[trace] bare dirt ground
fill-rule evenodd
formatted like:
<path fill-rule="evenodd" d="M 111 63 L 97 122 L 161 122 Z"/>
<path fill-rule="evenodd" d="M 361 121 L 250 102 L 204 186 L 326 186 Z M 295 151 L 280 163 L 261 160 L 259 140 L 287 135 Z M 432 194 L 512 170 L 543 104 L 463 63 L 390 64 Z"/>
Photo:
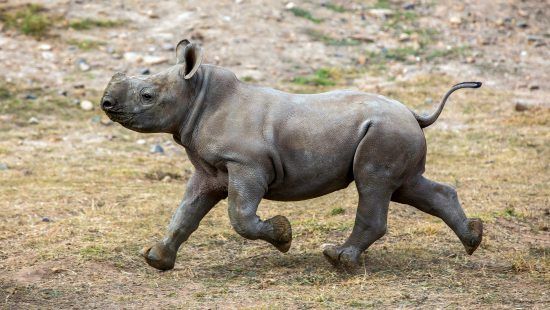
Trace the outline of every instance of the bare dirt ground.
<path fill-rule="evenodd" d="M 549 77 L 550 3 L 546 1 L 301 1 L 289 2 L 244 0 L 240 1 L 42 1 L 37 5 L 0 0 L 0 304 L 7 309 L 58 308 L 383 308 L 550 308 L 549 245 L 550 195 L 550 132 Z M 259 212 L 263 218 L 282 213 L 291 220 L 295 238 L 290 252 L 283 255 L 266 243 L 242 239 L 230 227 L 225 202 L 214 209 L 180 250 L 175 270 L 161 273 L 147 266 L 138 254 L 140 248 L 161 237 L 193 169 L 183 150 L 166 135 L 141 135 L 108 122 L 96 105 L 102 91 L 114 71 L 153 74 L 172 64 L 174 43 L 185 37 L 203 44 L 207 62 L 230 68 L 244 81 L 296 92 L 317 92 L 344 87 L 379 93 L 395 98 L 418 111 L 429 111 L 451 84 L 469 80 L 484 81 L 484 88 L 455 93 L 437 123 L 425 131 L 428 142 L 427 177 L 455 185 L 467 214 L 485 220 L 485 236 L 480 248 L 473 256 L 466 255 L 457 237 L 439 220 L 405 205 L 391 204 L 388 234 L 366 252 L 362 274 L 341 274 L 324 261 L 320 249 L 321 243 L 343 241 L 351 231 L 357 199 L 354 186 L 321 198 L 294 203 L 263 202 Z M 156 144 L 165 149 L 163 153 L 149 152 Z"/>

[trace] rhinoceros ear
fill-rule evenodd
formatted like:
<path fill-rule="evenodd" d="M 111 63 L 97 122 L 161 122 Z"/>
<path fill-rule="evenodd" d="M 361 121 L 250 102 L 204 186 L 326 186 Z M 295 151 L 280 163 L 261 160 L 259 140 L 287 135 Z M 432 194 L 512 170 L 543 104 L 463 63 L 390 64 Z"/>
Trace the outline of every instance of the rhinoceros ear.
<path fill-rule="evenodd" d="M 186 38 L 178 43 L 176 50 L 177 64 L 184 64 L 182 74 L 185 79 L 190 79 L 195 73 L 198 69 L 202 61 L 202 49 L 196 44 L 190 43 Z"/>

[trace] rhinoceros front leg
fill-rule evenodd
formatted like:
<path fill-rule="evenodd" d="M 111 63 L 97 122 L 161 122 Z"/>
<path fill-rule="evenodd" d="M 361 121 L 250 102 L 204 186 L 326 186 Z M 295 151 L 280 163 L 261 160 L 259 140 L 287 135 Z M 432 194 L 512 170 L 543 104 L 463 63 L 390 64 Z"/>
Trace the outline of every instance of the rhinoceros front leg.
<path fill-rule="evenodd" d="M 140 252 L 149 265 L 160 270 L 168 270 L 174 267 L 177 252 L 181 244 L 187 240 L 191 233 L 195 231 L 203 217 L 221 200 L 225 198 L 227 194 L 223 187 L 218 185 L 214 180 L 203 173 L 197 171 L 191 178 L 188 183 L 184 198 L 173 215 L 164 239 L 151 246 L 145 248 Z"/>
<path fill-rule="evenodd" d="M 229 177 L 228 191 L 229 213 L 229 217 L 232 225 L 238 234 L 250 240 L 262 239 L 272 244 L 281 252 L 287 252 L 291 246 L 292 236 L 292 232 L 290 223 L 286 217 L 279 215 L 273 217 L 263 222 L 256 213 L 260 202 L 267 190 L 267 183 L 265 175 L 262 170 L 238 165 L 228 167 Z"/>

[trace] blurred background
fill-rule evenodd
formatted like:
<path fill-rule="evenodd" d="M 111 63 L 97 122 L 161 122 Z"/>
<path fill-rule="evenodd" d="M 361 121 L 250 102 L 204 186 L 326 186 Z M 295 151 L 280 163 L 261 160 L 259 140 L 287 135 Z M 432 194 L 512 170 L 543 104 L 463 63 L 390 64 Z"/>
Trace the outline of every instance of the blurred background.
<path fill-rule="evenodd" d="M 549 253 L 550 189 L 549 185 L 550 131 L 549 123 L 550 1 L 497 0 L 493 1 L 400 0 L 330 1 L 212 0 L 192 1 L 36 1 L 0 0 L 0 199 L 0 302 L 7 308 L 36 307 L 54 308 L 78 306 L 109 308 L 158 307 L 244 308 L 287 307 L 293 308 L 440 307 L 522 307 L 546 308 L 550 302 Z M 205 53 L 204 62 L 230 68 L 241 80 L 291 92 L 310 93 L 344 88 L 378 93 L 397 99 L 418 112 L 431 111 L 451 85 L 462 81 L 481 80 L 485 85 L 480 90 L 464 90 L 454 94 L 437 123 L 425 131 L 428 142 L 427 176 L 455 186 L 467 215 L 484 219 L 486 232 L 480 249 L 471 258 L 465 254 L 458 239 L 442 222 L 405 205 L 391 204 L 388 234 L 365 253 L 363 275 L 346 275 L 333 270 L 324 260 L 318 246 L 326 242 L 342 242 L 351 231 L 357 199 L 354 187 L 316 199 L 294 203 L 262 202 L 261 217 L 283 214 L 291 220 L 295 238 L 290 253 L 281 254 L 265 243 L 242 239 L 230 227 L 225 202 L 213 210 L 180 250 L 175 270 L 161 274 L 146 265 L 136 252 L 143 246 L 160 238 L 193 170 L 184 152 L 168 135 L 133 133 L 109 121 L 97 106 L 104 88 L 116 70 L 132 75 L 155 74 L 175 63 L 174 45 L 183 38 L 200 43 Z"/>

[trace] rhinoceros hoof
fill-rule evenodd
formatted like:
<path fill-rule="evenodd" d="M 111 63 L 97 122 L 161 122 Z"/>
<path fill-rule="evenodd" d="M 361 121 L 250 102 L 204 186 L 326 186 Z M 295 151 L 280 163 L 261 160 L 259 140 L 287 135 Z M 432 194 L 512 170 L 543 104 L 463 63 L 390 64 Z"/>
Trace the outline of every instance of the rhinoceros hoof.
<path fill-rule="evenodd" d="M 483 229 L 483 225 L 481 220 L 477 218 L 468 219 L 467 227 L 468 229 L 468 236 L 462 240 L 464 246 L 466 251 L 469 255 L 473 254 L 480 244 L 482 240 Z"/>
<path fill-rule="evenodd" d="M 349 272 L 354 272 L 358 270 L 360 266 L 359 260 L 361 252 L 353 247 L 340 247 L 335 245 L 327 244 L 323 246 L 323 254 L 327 261 L 337 268 Z"/>
<path fill-rule="evenodd" d="M 273 230 L 272 232 L 274 237 L 270 242 L 273 245 L 281 252 L 286 253 L 290 249 L 292 240 L 292 230 L 291 225 L 289 221 L 286 217 L 279 215 L 272 217 L 266 221 L 271 226 Z"/>
<path fill-rule="evenodd" d="M 153 267 L 160 270 L 169 270 L 174 268 L 176 256 L 176 252 L 167 248 L 167 247 L 160 243 L 156 243 L 156 244 L 150 247 L 146 247 L 141 250 L 140 253 L 145 259 L 148 264 Z"/>

